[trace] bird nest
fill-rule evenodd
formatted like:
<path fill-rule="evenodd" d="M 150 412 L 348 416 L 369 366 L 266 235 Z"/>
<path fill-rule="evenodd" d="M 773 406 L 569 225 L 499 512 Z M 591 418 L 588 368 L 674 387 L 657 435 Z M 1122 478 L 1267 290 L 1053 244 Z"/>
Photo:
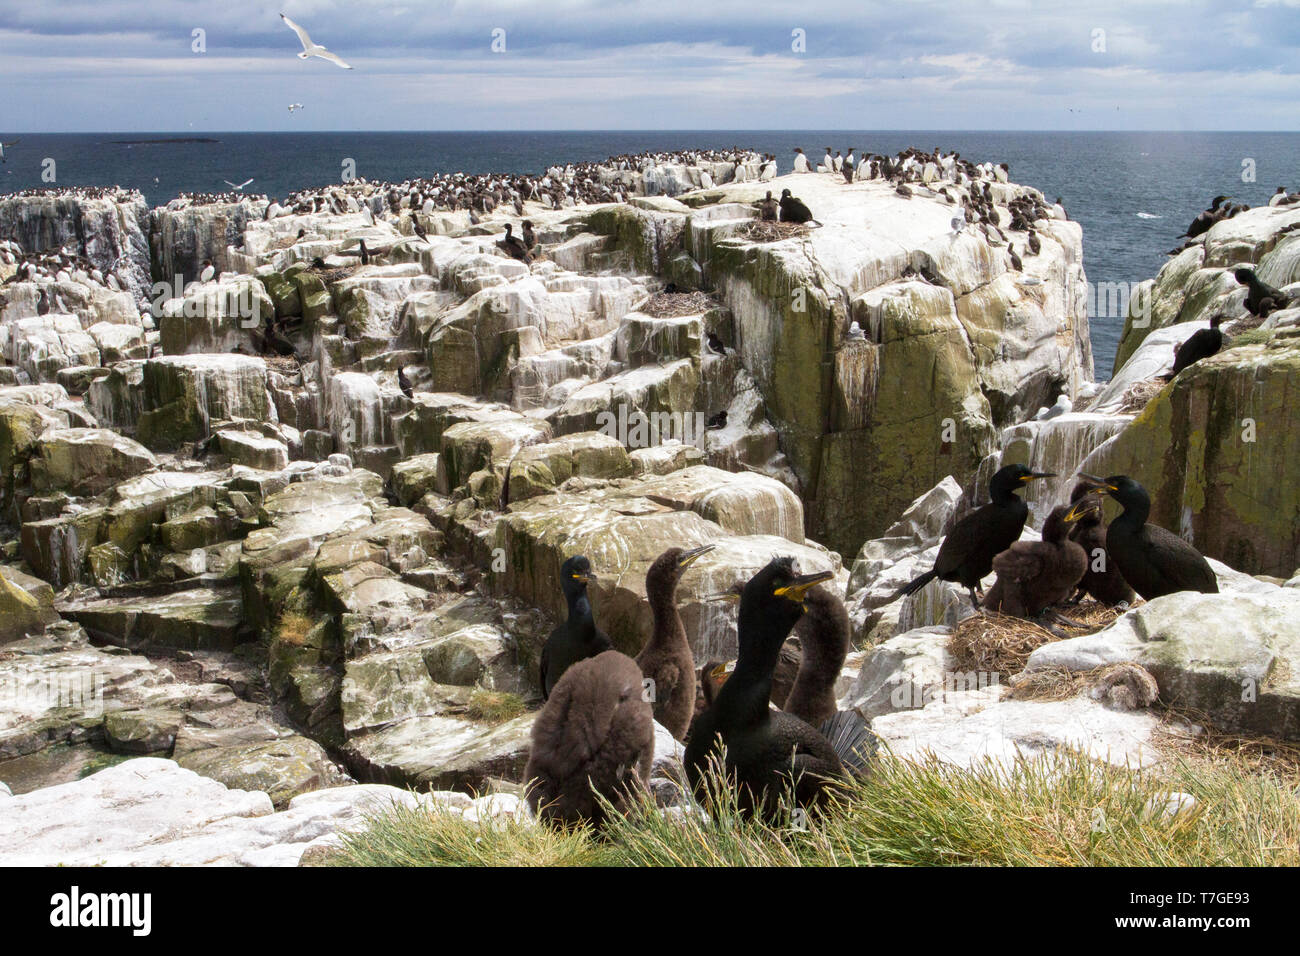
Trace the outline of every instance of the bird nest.
<path fill-rule="evenodd" d="M 287 376 L 296 376 L 300 369 L 300 362 L 291 356 L 264 355 L 263 358 L 267 368 Z"/>
<path fill-rule="evenodd" d="M 1022 672 L 1031 653 L 1041 645 L 1062 639 L 1033 621 L 990 611 L 963 619 L 953 630 L 947 647 L 954 660 L 954 669 L 962 672 L 971 670 L 1002 675 L 1014 675 Z M 1086 601 L 1063 610 L 1064 615 L 1082 625 L 1073 636 L 1091 633 L 1113 622 L 1123 612 L 1094 601 Z"/>
<path fill-rule="evenodd" d="M 742 238 L 758 242 L 774 242 L 803 235 L 808 232 L 808 228 L 805 224 L 789 222 L 754 220 L 739 229 L 736 235 Z"/>
<path fill-rule="evenodd" d="M 697 315 L 715 308 L 715 302 L 705 293 L 697 291 L 693 292 L 661 292 L 653 296 L 637 310 L 654 318 L 666 318 L 689 315 Z"/>
<path fill-rule="evenodd" d="M 1159 377 L 1155 377 L 1134 383 L 1124 393 L 1117 411 L 1121 414 L 1136 413 L 1141 411 L 1164 387 L 1167 383 L 1166 379 Z"/>

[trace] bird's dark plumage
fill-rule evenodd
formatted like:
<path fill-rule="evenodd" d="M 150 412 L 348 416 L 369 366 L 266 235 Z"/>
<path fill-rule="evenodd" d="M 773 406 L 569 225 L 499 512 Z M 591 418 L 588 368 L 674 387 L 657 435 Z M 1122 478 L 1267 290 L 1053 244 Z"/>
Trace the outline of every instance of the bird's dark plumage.
<path fill-rule="evenodd" d="M 1223 334 L 1219 328 L 1223 315 L 1215 315 L 1211 320 L 1210 328 L 1198 330 L 1176 348 L 1172 376 L 1176 376 L 1185 369 L 1204 358 L 1214 355 L 1223 347 Z"/>
<path fill-rule="evenodd" d="M 1087 567 L 1077 587 L 1099 602 L 1109 606 L 1132 603 L 1135 597 L 1134 592 L 1106 551 L 1106 530 L 1101 505 L 1096 496 L 1089 494 L 1091 487 L 1087 482 L 1078 482 L 1072 491 L 1071 502 L 1077 515 L 1071 525 L 1069 537 L 1083 548 L 1087 561 Z"/>
<path fill-rule="evenodd" d="M 985 596 L 984 608 L 1020 617 L 1035 617 L 1052 605 L 1063 601 L 1071 595 L 1087 568 L 1087 557 L 1082 547 L 1068 537 L 1070 507 L 1062 504 L 1052 511 L 1044 524 L 1041 541 L 1016 541 L 993 559 L 993 566 L 998 578 Z"/>
<path fill-rule="evenodd" d="M 694 713 L 696 697 L 696 677 L 690 644 L 675 603 L 676 588 L 682 574 L 691 563 L 712 549 L 712 544 L 692 549 L 671 548 L 658 557 L 646 573 L 646 589 L 654 620 L 652 636 L 636 659 L 644 677 L 654 683 L 650 685 L 654 716 L 677 740 L 684 740 Z"/>
<path fill-rule="evenodd" d="M 933 568 L 915 579 L 896 592 L 895 597 L 913 594 L 934 578 L 961 583 L 970 591 L 973 604 L 978 608 L 980 603 L 976 594 L 981 580 L 992 571 L 993 558 L 1018 540 L 1028 516 L 1028 507 L 1014 492 L 1031 480 L 1054 476 L 1050 474 L 1034 472 L 1022 465 L 1008 465 L 999 470 L 989 482 L 991 502 L 959 520 L 947 534 L 941 546 Z"/>
<path fill-rule="evenodd" d="M 1127 581 L 1140 596 L 1147 600 L 1181 591 L 1199 591 L 1203 593 L 1218 593 L 1217 577 L 1205 558 L 1193 547 L 1181 538 L 1157 525 L 1146 523 L 1150 510 L 1150 498 L 1143 486 L 1130 477 L 1121 475 L 1102 478 L 1081 474 L 1081 478 L 1091 483 L 1095 494 L 1108 494 L 1123 506 L 1123 513 L 1109 523 L 1106 540 L 1107 552 Z"/>
<path fill-rule="evenodd" d="M 1290 303 L 1290 297 L 1285 293 L 1261 281 L 1252 268 L 1240 267 L 1234 270 L 1234 278 L 1240 283 L 1248 287 L 1248 292 L 1244 307 L 1253 315 L 1260 316 L 1268 314 L 1262 306 L 1265 299 L 1271 299 L 1274 308 L 1284 308 Z"/>
<path fill-rule="evenodd" d="M 579 555 L 568 558 L 560 568 L 561 588 L 566 598 L 568 613 L 567 619 L 552 632 L 543 648 L 540 663 L 540 681 L 543 698 L 547 698 L 564 672 L 576 662 L 612 649 L 613 645 L 608 636 L 596 626 L 587 591 L 588 584 L 595 580 L 587 557 Z"/>
<path fill-rule="evenodd" d="M 399 367 L 397 374 L 399 387 L 404 395 L 409 399 L 413 397 L 413 386 L 403 369 Z"/>
<path fill-rule="evenodd" d="M 505 227 L 505 237 L 496 244 L 516 260 L 528 262 L 531 257 L 521 240 L 513 235 L 511 224 L 507 223 Z"/>
<path fill-rule="evenodd" d="M 806 223 L 812 220 L 812 214 L 808 207 L 800 200 L 792 196 L 790 189 L 784 189 L 779 203 L 780 216 L 781 222 Z"/>
<path fill-rule="evenodd" d="M 802 652 L 798 674 L 782 709 L 816 728 L 833 717 L 838 709 L 834 690 L 850 646 L 850 632 L 848 616 L 843 601 L 828 588 L 821 586 L 808 591 L 804 604 L 806 612 L 795 625 Z"/>
<path fill-rule="evenodd" d="M 742 812 L 774 811 L 785 789 L 791 786 L 796 803 L 802 807 L 817 803 L 844 773 L 842 761 L 826 738 L 801 719 L 769 708 L 772 676 L 783 643 L 801 614 L 807 590 L 831 576 L 827 573 L 796 575 L 790 558 L 776 558 L 752 577 L 742 591 L 739 615 L 739 655 L 734 671 L 717 692 L 713 703 L 693 723 L 685 754 L 685 768 L 690 783 L 699 794 L 711 760 L 725 747 L 725 771 L 737 790 L 737 803 Z"/>
<path fill-rule="evenodd" d="M 530 756 L 524 774 L 530 783 L 527 799 L 534 812 L 544 821 L 566 826 L 588 821 L 599 827 L 606 818 L 597 793 L 618 807 L 646 788 L 654 755 L 654 727 L 651 703 L 643 698 L 642 673 L 636 662 L 617 651 L 609 650 L 576 663 L 563 674 L 532 726 Z"/>
<path fill-rule="evenodd" d="M 779 213 L 779 205 L 777 201 L 773 199 L 771 191 L 767 191 L 765 199 L 759 203 L 760 221 L 777 221 Z"/>

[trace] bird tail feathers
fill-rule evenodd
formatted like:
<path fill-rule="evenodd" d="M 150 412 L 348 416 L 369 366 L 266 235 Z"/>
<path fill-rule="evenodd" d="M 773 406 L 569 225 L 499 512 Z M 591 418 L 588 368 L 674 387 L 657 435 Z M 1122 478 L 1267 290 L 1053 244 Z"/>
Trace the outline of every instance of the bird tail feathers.
<path fill-rule="evenodd" d="M 823 722 L 819 729 L 821 733 L 827 740 L 846 769 L 855 776 L 863 776 L 878 751 L 879 741 L 862 715 L 857 710 L 841 710 Z"/>
<path fill-rule="evenodd" d="M 931 569 L 900 588 L 894 594 L 892 599 L 896 599 L 901 596 L 914 594 L 936 577 L 938 573 L 935 569 Z"/>

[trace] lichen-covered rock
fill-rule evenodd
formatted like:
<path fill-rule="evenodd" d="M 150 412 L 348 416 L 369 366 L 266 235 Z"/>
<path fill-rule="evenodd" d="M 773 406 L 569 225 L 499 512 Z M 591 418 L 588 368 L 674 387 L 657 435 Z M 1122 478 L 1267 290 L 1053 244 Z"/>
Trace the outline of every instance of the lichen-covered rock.
<path fill-rule="evenodd" d="M 265 363 L 261 358 L 235 354 L 205 354 L 163 357 L 146 361 L 142 380 L 143 402 L 138 424 L 138 438 L 152 449 L 176 449 L 180 443 L 206 437 L 214 420 L 250 420 L 256 422 L 269 420 L 271 408 L 267 395 Z"/>
<path fill-rule="evenodd" d="M 1294 404 L 1300 400 L 1300 345 L 1278 348 L 1255 345 L 1228 349 L 1191 367 L 1157 395 L 1119 434 L 1099 446 L 1080 464 L 1080 470 L 1099 475 L 1127 474 L 1143 484 L 1152 499 L 1151 521 L 1186 536 L 1201 551 L 1245 572 L 1289 576 L 1300 562 L 1300 515 L 1295 506 L 1295 490 L 1300 484 L 1300 434 L 1294 426 Z"/>
<path fill-rule="evenodd" d="M 157 459 L 149 450 L 138 443 L 107 429 L 89 428 L 48 429 L 39 440 L 37 449 L 39 457 L 32 460 L 32 482 L 39 490 L 63 490 L 76 495 L 93 495 L 101 493 L 113 485 L 157 466 Z"/>

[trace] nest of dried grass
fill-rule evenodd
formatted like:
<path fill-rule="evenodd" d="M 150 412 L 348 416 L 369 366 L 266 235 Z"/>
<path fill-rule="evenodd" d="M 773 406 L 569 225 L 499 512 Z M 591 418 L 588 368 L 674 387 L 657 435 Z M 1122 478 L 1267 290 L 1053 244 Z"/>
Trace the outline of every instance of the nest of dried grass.
<path fill-rule="evenodd" d="M 962 671 L 972 670 L 1009 675 L 1019 675 L 1033 650 L 1044 644 L 1062 639 L 1033 621 L 990 611 L 963 619 L 954 629 L 947 648 L 954 659 L 956 669 Z M 1098 630 L 1114 621 L 1123 612 L 1094 601 L 1086 601 L 1063 610 L 1065 616 L 1084 626 L 1070 630 L 1069 636 L 1077 636 Z"/>
<path fill-rule="evenodd" d="M 657 318 L 666 318 L 700 314 L 716 307 L 716 303 L 704 292 L 696 291 L 694 292 L 660 292 L 653 296 L 637 310 L 642 313 Z"/>
<path fill-rule="evenodd" d="M 738 231 L 737 236 L 751 241 L 762 242 L 774 242 L 803 235 L 808 232 L 808 226 L 804 224 L 788 222 L 753 220 L 744 226 Z"/>
<path fill-rule="evenodd" d="M 1155 377 L 1132 384 L 1125 392 L 1121 399 L 1120 406 L 1117 411 L 1122 414 L 1139 412 L 1167 385 L 1167 380 L 1161 377 Z"/>
<path fill-rule="evenodd" d="M 975 670 L 980 672 L 1010 675 L 1019 673 L 1034 649 L 1058 638 L 1032 621 L 991 611 L 965 618 L 954 629 L 950 637 L 948 649 L 954 660 L 955 669 L 959 671 Z"/>

